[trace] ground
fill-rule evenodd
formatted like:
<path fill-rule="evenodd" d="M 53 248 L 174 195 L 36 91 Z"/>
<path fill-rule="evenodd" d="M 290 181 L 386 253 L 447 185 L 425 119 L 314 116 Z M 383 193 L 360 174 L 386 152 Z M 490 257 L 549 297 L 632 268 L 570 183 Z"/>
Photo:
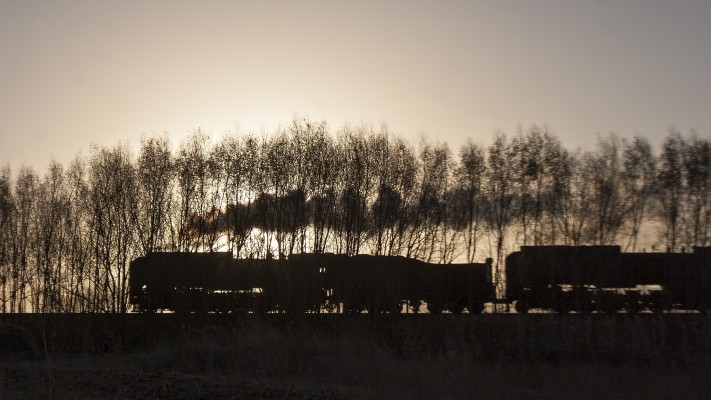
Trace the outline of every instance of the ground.
<path fill-rule="evenodd" d="M 711 318 L 706 315 L 691 315 L 531 316 L 386 316 L 382 317 L 302 316 L 180 316 L 43 316 L 6 318 L 4 324 L 13 333 L 9 336 L 21 350 L 0 352 L 0 399 L 274 399 L 515 399 L 606 398 L 627 399 L 706 398 L 711 367 Z"/>

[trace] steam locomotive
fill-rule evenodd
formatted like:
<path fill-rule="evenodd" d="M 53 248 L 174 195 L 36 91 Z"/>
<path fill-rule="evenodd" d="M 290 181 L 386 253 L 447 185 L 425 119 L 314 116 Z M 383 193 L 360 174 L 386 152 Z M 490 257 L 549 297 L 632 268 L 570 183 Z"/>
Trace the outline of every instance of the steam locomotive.
<path fill-rule="evenodd" d="M 512 304 L 519 313 L 537 309 L 564 313 L 571 312 L 665 311 L 673 309 L 707 311 L 711 308 L 711 247 L 696 247 L 693 253 L 622 253 L 619 246 L 524 246 L 506 258 L 505 293 L 496 293 L 491 258 L 484 263 L 462 264 L 433 264 L 398 256 L 343 255 L 323 253 L 315 254 L 295 254 L 284 260 L 264 259 L 234 259 L 230 253 L 154 253 L 136 259 L 130 264 L 129 289 L 130 301 L 137 312 L 166 311 L 204 313 L 208 312 L 287 313 L 375 313 L 426 312 L 481 313 L 487 303 Z"/>
<path fill-rule="evenodd" d="M 334 254 L 295 254 L 284 260 L 250 259 L 233 259 L 230 253 L 153 253 L 135 260 L 130 264 L 129 294 L 135 310 L 141 312 L 155 312 L 161 310 L 180 312 L 248 312 L 321 313 L 326 312 L 357 313 L 366 311 L 370 313 L 398 313 L 406 309 L 417 313 L 425 305 L 431 314 L 445 311 L 479 313 L 483 310 L 486 302 L 495 297 L 491 278 L 492 262 L 473 264 L 433 264 L 398 256 L 381 256 L 359 255 L 351 257 Z"/>

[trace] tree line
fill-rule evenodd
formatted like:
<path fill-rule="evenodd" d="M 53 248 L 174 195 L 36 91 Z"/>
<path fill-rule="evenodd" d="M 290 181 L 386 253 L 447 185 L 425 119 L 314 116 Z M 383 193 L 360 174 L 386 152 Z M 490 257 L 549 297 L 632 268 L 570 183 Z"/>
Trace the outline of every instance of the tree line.
<path fill-rule="evenodd" d="M 52 161 L 42 175 L 26 165 L 13 172 L 8 166 L 0 172 L 0 312 L 127 312 L 128 265 L 133 258 L 157 251 L 228 251 L 241 258 L 282 258 L 300 252 L 332 252 L 346 254 L 400 255 L 437 263 L 474 262 L 493 257 L 497 282 L 501 284 L 504 255 L 521 245 L 619 244 L 627 251 L 640 251 L 641 236 L 651 236 L 661 244 L 656 251 L 683 251 L 709 244 L 711 223 L 711 141 L 692 133 L 686 136 L 672 129 L 656 151 L 645 137 L 621 138 L 613 134 L 599 138 L 594 150 L 566 149 L 546 127 L 532 126 L 511 136 L 498 132 L 488 146 L 469 141 L 454 152 L 446 143 L 436 143 L 423 139 L 414 144 L 387 129 L 346 125 L 333 133 L 325 122 L 296 117 L 289 126 L 267 134 L 227 134 L 216 140 L 198 130 L 173 150 L 167 135 L 143 137 L 136 155 L 124 143 L 111 147 L 93 146 L 89 157 L 76 156 L 67 166 Z"/>

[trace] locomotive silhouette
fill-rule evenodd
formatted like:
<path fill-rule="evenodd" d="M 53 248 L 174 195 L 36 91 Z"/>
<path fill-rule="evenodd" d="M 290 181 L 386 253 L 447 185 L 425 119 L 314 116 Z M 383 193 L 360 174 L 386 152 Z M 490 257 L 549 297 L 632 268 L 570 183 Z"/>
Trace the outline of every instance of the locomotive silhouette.
<path fill-rule="evenodd" d="M 496 294 L 491 258 L 484 263 L 460 264 L 433 264 L 400 256 L 342 255 L 326 253 L 293 255 L 286 259 L 234 259 L 230 253 L 153 253 L 136 259 L 130 264 L 129 292 L 134 311 L 141 312 L 168 311 L 202 313 L 212 312 L 281 313 L 391 313 L 427 311 L 431 313 L 482 313 L 487 303 L 512 303 L 520 314 L 533 309 L 569 312 L 661 311 L 675 309 L 707 311 L 711 308 L 711 247 L 696 247 L 693 253 L 622 253 L 619 246 L 523 246 L 506 258 L 505 295 Z"/>
<path fill-rule="evenodd" d="M 291 313 L 324 312 L 356 313 L 366 311 L 370 313 L 400 313 L 406 305 L 411 311 L 418 311 L 421 304 L 426 303 L 430 313 L 443 311 L 479 313 L 494 296 L 491 274 L 491 260 L 477 264 L 433 264 L 398 256 L 387 256 L 320 254 L 293 254 L 288 260 L 246 259 L 233 259 L 230 253 L 153 253 L 133 261 L 130 266 L 130 299 L 137 311 L 146 312 L 169 310 L 180 312 L 283 312 Z"/>

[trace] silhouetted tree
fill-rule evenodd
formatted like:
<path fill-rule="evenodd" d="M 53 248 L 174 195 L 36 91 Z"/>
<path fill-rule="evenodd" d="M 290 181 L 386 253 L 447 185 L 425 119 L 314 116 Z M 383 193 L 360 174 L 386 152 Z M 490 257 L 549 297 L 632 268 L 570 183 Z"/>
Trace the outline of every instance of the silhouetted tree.
<path fill-rule="evenodd" d="M 699 138 L 696 134 L 692 134 L 685 143 L 683 155 L 683 168 L 686 179 L 686 187 L 683 200 L 686 212 L 684 216 L 685 240 L 686 248 L 691 250 L 693 246 L 705 246 L 708 240 L 709 228 L 711 213 L 711 141 L 704 138 Z"/>
<path fill-rule="evenodd" d="M 535 225 L 534 232 L 534 245 L 541 245 L 547 243 L 556 244 L 559 240 L 556 218 L 559 205 L 563 195 L 562 184 L 571 169 L 570 164 L 572 159 L 567 151 L 561 145 L 560 141 L 546 130 L 543 134 L 543 141 L 542 164 L 543 172 L 536 191 L 536 204 L 534 216 Z"/>
<path fill-rule="evenodd" d="M 591 187 L 589 194 L 589 200 L 591 204 L 589 208 L 592 212 L 590 225 L 591 231 L 590 236 L 594 244 L 605 245 L 614 242 L 623 223 L 627 209 L 623 192 L 621 173 L 620 140 L 616 135 L 612 134 L 606 138 L 598 138 L 597 152 L 589 153 L 585 159 L 584 167 L 588 170 L 584 172 L 589 178 L 588 183 Z"/>
<path fill-rule="evenodd" d="M 15 185 L 15 211 L 13 239 L 13 264 L 11 273 L 12 281 L 10 308 L 11 312 L 25 312 L 28 299 L 26 291 L 31 280 L 31 259 L 35 244 L 33 240 L 33 215 L 36 208 L 36 194 L 39 179 L 33 169 L 26 166 L 21 166 Z"/>
<path fill-rule="evenodd" d="M 327 155 L 330 151 L 323 147 L 331 144 L 326 139 L 327 126 L 325 122 L 314 122 L 304 118 L 294 117 L 288 132 L 290 143 L 289 147 L 290 161 L 288 167 L 291 171 L 291 178 L 288 194 L 283 198 L 287 201 L 285 205 L 288 229 L 290 233 L 290 240 L 287 254 L 292 255 L 295 251 L 302 252 L 306 251 L 308 228 L 312 220 L 312 212 L 307 201 L 321 188 L 319 181 L 329 177 L 317 176 L 324 174 L 323 165 L 323 160 L 319 155 L 323 150 Z"/>
<path fill-rule="evenodd" d="M 179 208 L 177 223 L 173 228 L 173 235 L 177 238 L 175 247 L 182 251 L 197 251 L 201 249 L 206 249 L 206 227 L 201 225 L 190 225 L 191 218 L 199 223 L 205 222 L 196 216 L 203 215 L 209 211 L 208 204 L 208 152 L 209 136 L 198 130 L 182 143 L 175 161 L 175 167 L 177 178 L 177 193 Z"/>
<path fill-rule="evenodd" d="M 78 155 L 70 164 L 66 174 L 69 209 L 66 218 L 67 253 L 64 263 L 63 285 L 66 292 L 66 299 L 65 310 L 69 312 L 83 312 L 94 311 L 91 306 L 91 259 L 92 255 L 91 248 L 92 236 L 89 224 L 91 218 L 89 196 L 89 189 L 87 181 L 87 169 L 85 160 Z"/>
<path fill-rule="evenodd" d="M 650 198 L 654 190 L 656 170 L 655 158 L 649 141 L 643 137 L 635 136 L 631 143 L 623 140 L 623 170 L 622 175 L 623 187 L 629 211 L 629 216 L 630 234 L 625 248 L 636 252 L 638 239 L 642 223 L 649 204 Z"/>
<path fill-rule="evenodd" d="M 338 154 L 343 163 L 343 169 L 340 182 L 339 214 L 337 251 L 350 255 L 358 254 L 368 229 L 368 212 L 367 201 L 374 184 L 374 165 L 372 161 L 373 153 L 367 136 L 369 132 L 365 126 L 355 130 L 347 126 L 339 133 Z"/>
<path fill-rule="evenodd" d="M 465 224 L 464 236 L 467 262 L 473 263 L 476 256 L 478 241 L 482 228 L 483 217 L 486 210 L 485 206 L 486 199 L 484 191 L 484 187 L 487 169 L 485 147 L 474 144 L 471 140 L 460 149 L 460 161 L 456 173 L 459 211 L 457 214 Z"/>
<path fill-rule="evenodd" d="M 260 156 L 261 158 L 260 140 L 252 135 L 248 135 L 241 138 L 240 147 L 240 152 L 233 156 L 237 157 L 234 161 L 238 163 L 242 178 L 235 181 L 236 195 L 236 202 L 239 201 L 243 206 L 242 208 L 243 212 L 235 214 L 233 225 L 234 240 L 236 245 L 235 253 L 238 257 L 252 235 L 256 220 L 256 213 L 252 204 L 262 189 L 261 177 L 262 175 Z M 253 256 L 254 252 L 247 252 L 249 257 Z"/>
<path fill-rule="evenodd" d="M 515 217 L 515 195 L 514 190 L 515 148 L 510 145 L 504 133 L 498 133 L 488 150 L 487 165 L 487 196 L 489 200 L 488 211 L 488 221 L 494 241 L 493 252 L 495 257 L 494 272 L 494 277 L 498 295 L 503 292 L 503 266 L 504 246 L 508 229 Z"/>
<path fill-rule="evenodd" d="M 337 189 L 341 174 L 341 166 L 339 162 L 335 141 L 328 132 L 326 123 L 319 123 L 311 131 L 311 136 L 307 147 L 304 151 L 307 157 L 307 184 L 309 196 L 307 200 L 308 213 L 311 217 L 312 235 L 311 247 L 313 252 L 325 252 L 333 230 L 337 223 Z"/>
<path fill-rule="evenodd" d="M 585 156 L 579 152 L 567 154 L 556 175 L 556 192 L 557 196 L 555 218 L 560 231 L 563 237 L 563 244 L 570 245 L 577 245 L 585 243 L 585 233 L 591 218 L 590 188 L 589 181 L 590 177 L 585 173 L 590 171 L 583 167 Z"/>
<path fill-rule="evenodd" d="M 35 233 L 34 242 L 37 247 L 35 263 L 35 278 L 32 284 L 34 289 L 33 308 L 35 312 L 43 312 L 56 311 L 62 309 L 59 288 L 61 272 L 59 268 L 66 244 L 65 241 L 63 225 L 66 220 L 66 214 L 69 209 L 68 200 L 64 183 L 64 173 L 62 165 L 54 161 L 49 164 L 48 170 L 43 180 L 37 189 L 36 198 L 38 209 L 35 215 Z"/>
<path fill-rule="evenodd" d="M 11 186 L 10 167 L 5 167 L 0 172 L 0 304 L 0 309 L 3 313 L 7 311 L 7 289 L 8 281 L 11 280 L 11 260 L 12 248 L 11 244 L 14 239 L 11 230 L 14 202 L 11 190 Z"/>
<path fill-rule="evenodd" d="M 127 296 L 128 264 L 135 254 L 133 245 L 135 237 L 135 230 L 131 220 L 131 208 L 136 206 L 136 180 L 132 161 L 127 148 L 123 146 L 112 148 L 95 148 L 89 162 L 89 205 L 92 213 L 89 222 L 94 262 L 92 304 L 93 309 L 114 312 L 126 312 Z"/>
<path fill-rule="evenodd" d="M 161 137 L 143 138 L 141 144 L 141 148 L 136 167 L 138 188 L 137 193 L 137 206 L 132 212 L 133 223 L 135 223 L 142 254 L 144 255 L 167 247 L 166 239 L 168 235 L 169 221 L 173 188 L 173 182 L 174 172 L 170 144 L 166 135 Z"/>
<path fill-rule="evenodd" d="M 288 133 L 282 129 L 264 143 L 265 147 L 262 153 L 262 164 L 264 168 L 264 187 L 270 201 L 263 204 L 271 208 L 272 223 L 271 230 L 277 245 L 276 254 L 285 254 L 288 246 L 288 239 L 290 235 L 288 210 L 284 208 L 285 202 L 281 200 L 288 194 L 291 188 L 293 178 L 291 169 L 295 161 Z M 267 253 L 274 253 L 271 249 L 271 238 L 264 241 L 267 248 Z"/>
<path fill-rule="evenodd" d="M 564 160 L 560 143 L 547 129 L 533 125 L 524 134 L 521 130 L 512 140 L 511 145 L 515 154 L 515 168 L 513 172 L 515 182 L 517 205 L 516 214 L 523 245 L 531 244 L 538 245 L 543 243 L 545 235 L 549 236 L 549 241 L 555 241 L 555 226 L 552 222 L 552 214 L 556 207 L 556 175 Z"/>
<path fill-rule="evenodd" d="M 685 142 L 679 131 L 671 130 L 662 145 L 662 149 L 658 163 L 657 181 L 659 210 L 666 242 L 667 251 L 672 252 L 677 251 L 680 218 L 683 214 L 683 205 L 682 200 L 685 187 L 684 160 L 684 152 Z"/>

